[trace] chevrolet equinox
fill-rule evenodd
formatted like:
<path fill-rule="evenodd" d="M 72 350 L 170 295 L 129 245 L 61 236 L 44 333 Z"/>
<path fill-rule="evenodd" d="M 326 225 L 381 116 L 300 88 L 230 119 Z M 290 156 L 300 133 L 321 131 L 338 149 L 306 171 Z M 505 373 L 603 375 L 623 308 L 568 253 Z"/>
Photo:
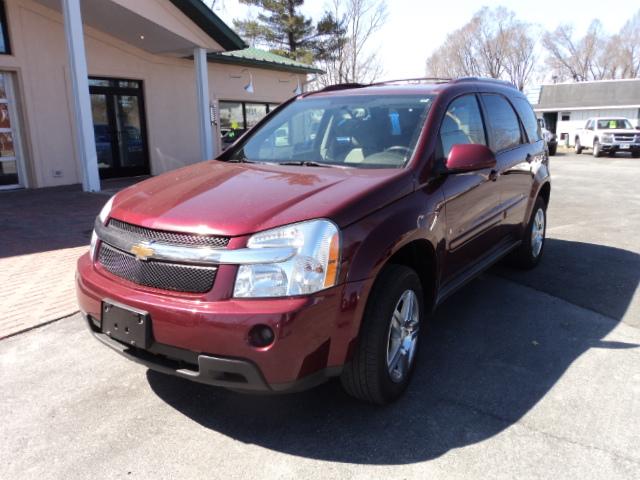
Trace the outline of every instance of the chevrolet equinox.
<path fill-rule="evenodd" d="M 411 378 L 421 334 L 431 312 L 451 294 L 503 257 L 521 268 L 534 268 L 543 254 L 550 185 L 547 154 L 536 118 L 525 96 L 506 82 L 470 78 L 442 81 L 405 81 L 368 85 L 338 85 L 294 97 L 277 108 L 215 159 L 153 177 L 118 193 L 108 201 L 96 219 L 89 252 L 78 260 L 77 291 L 80 308 L 91 331 L 100 341 L 130 359 L 158 371 L 199 382 L 240 391 L 281 392 L 306 389 L 337 376 L 348 393 L 365 401 L 384 405 L 400 396 Z"/>

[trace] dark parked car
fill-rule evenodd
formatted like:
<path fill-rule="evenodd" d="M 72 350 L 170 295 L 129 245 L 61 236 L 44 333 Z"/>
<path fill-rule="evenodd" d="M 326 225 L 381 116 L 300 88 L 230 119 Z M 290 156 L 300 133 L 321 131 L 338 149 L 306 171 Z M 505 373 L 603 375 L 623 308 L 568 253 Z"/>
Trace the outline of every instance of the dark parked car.
<path fill-rule="evenodd" d="M 420 336 L 429 313 L 460 287 L 503 257 L 524 268 L 535 267 L 543 253 L 550 182 L 545 144 L 530 104 L 518 90 L 503 82 L 468 78 L 442 82 L 336 86 L 298 96 L 280 106 L 216 159 L 146 180 L 113 196 L 97 218 L 90 252 L 79 259 L 77 281 L 78 302 L 95 337 L 120 353 L 155 370 L 204 383 L 245 391 L 284 392 L 310 387 L 338 375 L 346 391 L 362 400 L 382 404 L 395 400 L 407 386 L 413 370 Z"/>

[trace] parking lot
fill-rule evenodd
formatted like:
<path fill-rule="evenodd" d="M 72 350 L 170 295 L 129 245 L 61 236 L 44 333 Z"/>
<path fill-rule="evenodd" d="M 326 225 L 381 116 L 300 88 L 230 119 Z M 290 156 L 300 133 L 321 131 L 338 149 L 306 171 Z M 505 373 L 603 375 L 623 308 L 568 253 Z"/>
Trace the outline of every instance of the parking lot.
<path fill-rule="evenodd" d="M 195 384 L 149 371 L 117 355 L 93 339 L 77 315 L 0 341 L 0 419 L 0 479 L 145 478 L 535 478 L 640 479 L 640 186 L 640 159 L 597 157 L 561 152 L 551 160 L 553 181 L 545 257 L 536 271 L 522 272 L 498 265 L 453 296 L 438 310 L 420 349 L 416 374 L 406 396 L 386 409 L 362 404 L 345 395 L 336 381 L 304 393 L 285 396 L 250 396 Z"/>

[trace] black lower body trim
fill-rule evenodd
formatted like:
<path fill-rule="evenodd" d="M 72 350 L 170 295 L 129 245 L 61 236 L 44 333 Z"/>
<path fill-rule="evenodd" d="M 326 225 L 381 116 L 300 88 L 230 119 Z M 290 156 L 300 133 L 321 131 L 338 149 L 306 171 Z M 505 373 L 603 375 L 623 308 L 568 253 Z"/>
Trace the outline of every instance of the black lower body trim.
<path fill-rule="evenodd" d="M 289 393 L 305 390 L 316 386 L 341 373 L 342 367 L 329 367 L 292 382 L 277 384 L 268 384 L 257 365 L 248 360 L 202 354 L 179 348 L 154 342 L 149 349 L 142 349 L 126 345 L 112 338 L 98 330 L 91 317 L 83 314 L 91 332 L 98 340 L 125 357 L 143 365 L 152 370 L 209 385 L 224 387 L 236 391 L 260 393 Z"/>

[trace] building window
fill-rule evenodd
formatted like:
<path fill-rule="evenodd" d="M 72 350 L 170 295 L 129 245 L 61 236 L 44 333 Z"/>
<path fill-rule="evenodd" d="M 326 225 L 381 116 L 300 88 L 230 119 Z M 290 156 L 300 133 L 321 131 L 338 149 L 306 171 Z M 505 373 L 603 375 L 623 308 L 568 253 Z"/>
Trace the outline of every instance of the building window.
<path fill-rule="evenodd" d="M 566 113 L 566 112 L 561 114 L 561 120 L 564 121 L 570 121 L 570 113 Z"/>
<path fill-rule="evenodd" d="M 277 107 L 278 104 L 258 103 L 231 101 L 219 101 L 219 107 L 220 129 L 222 144 L 222 148 L 225 149 L 239 137 L 243 133 L 248 129 L 254 126 L 270 111 Z"/>
<path fill-rule="evenodd" d="M 5 4 L 4 0 L 0 0 L 0 54 L 11 54 L 8 32 L 7 20 L 5 8 Z"/>

